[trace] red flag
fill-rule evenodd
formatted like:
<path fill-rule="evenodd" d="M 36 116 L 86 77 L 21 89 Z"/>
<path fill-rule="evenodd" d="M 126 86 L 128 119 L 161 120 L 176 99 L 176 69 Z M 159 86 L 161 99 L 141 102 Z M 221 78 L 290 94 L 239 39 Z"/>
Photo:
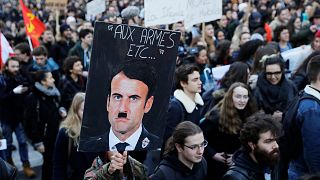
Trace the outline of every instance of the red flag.
<path fill-rule="evenodd" d="M 26 7 L 22 0 L 20 0 L 20 4 L 22 11 L 24 21 L 26 30 L 26 34 L 31 38 L 33 45 L 33 47 L 36 47 L 40 45 L 39 38 L 46 28 L 43 22 L 42 22 Z"/>

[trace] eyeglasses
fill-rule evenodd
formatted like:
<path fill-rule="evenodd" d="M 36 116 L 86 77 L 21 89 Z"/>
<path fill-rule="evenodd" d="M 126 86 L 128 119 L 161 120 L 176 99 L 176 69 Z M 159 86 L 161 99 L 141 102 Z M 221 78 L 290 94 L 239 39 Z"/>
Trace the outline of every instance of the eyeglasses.
<path fill-rule="evenodd" d="M 187 145 L 183 145 L 186 147 L 192 150 L 199 149 L 207 147 L 208 143 L 205 139 L 201 144 L 197 144 L 189 146 Z"/>
<path fill-rule="evenodd" d="M 282 74 L 282 72 L 281 71 L 278 71 L 274 72 L 266 72 L 267 77 L 268 76 L 272 76 L 273 75 L 278 76 Z"/>

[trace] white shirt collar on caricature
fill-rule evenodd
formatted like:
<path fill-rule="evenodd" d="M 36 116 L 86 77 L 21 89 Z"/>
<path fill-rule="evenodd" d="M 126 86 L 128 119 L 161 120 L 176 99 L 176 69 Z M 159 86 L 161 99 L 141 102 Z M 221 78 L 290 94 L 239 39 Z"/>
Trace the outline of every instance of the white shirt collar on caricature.
<path fill-rule="evenodd" d="M 128 143 L 129 144 L 126 148 L 125 150 L 134 150 L 142 132 L 142 124 L 140 124 L 139 128 L 128 138 L 124 142 Z M 109 147 L 111 151 L 115 151 L 116 150 L 116 146 L 115 145 L 119 143 L 123 143 L 123 141 L 120 141 L 113 132 L 112 129 L 113 128 L 110 128 L 109 137 Z"/>

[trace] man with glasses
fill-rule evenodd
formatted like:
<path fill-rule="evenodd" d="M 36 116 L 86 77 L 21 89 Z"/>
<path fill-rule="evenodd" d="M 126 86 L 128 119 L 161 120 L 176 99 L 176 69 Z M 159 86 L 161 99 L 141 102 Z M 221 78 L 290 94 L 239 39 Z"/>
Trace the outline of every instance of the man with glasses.
<path fill-rule="evenodd" d="M 208 144 L 203 135 L 202 131 L 199 126 L 189 121 L 185 121 L 177 125 L 172 135 L 168 140 L 165 149 L 164 155 L 164 159 L 160 163 L 156 169 L 154 174 L 149 179 L 156 180 L 160 180 L 167 179 L 174 180 L 174 179 L 178 180 L 182 179 L 185 180 L 202 179 L 206 179 L 207 173 L 207 164 L 203 156 L 204 149 Z"/>

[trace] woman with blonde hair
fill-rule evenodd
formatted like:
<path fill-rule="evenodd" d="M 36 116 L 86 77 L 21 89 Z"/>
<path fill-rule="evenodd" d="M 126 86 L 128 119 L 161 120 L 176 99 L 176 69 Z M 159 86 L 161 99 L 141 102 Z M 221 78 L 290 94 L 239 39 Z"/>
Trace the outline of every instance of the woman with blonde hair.
<path fill-rule="evenodd" d="M 85 93 L 77 93 L 74 97 L 66 119 L 60 124 L 60 128 L 57 137 L 55 145 L 53 161 L 53 180 L 78 179 L 83 179 L 84 173 L 90 166 L 95 156 L 87 153 L 77 151 L 79 143 L 80 132 L 84 106 L 85 97 Z"/>
<path fill-rule="evenodd" d="M 208 146 L 205 150 L 205 157 L 208 163 L 208 169 L 213 169 L 216 171 L 208 171 L 208 176 L 212 179 L 220 179 L 225 173 L 228 169 L 232 162 L 232 155 L 241 145 L 239 138 L 239 133 L 242 126 L 245 122 L 247 117 L 251 115 L 256 111 L 256 107 L 250 91 L 249 86 L 243 83 L 239 82 L 234 82 L 230 87 L 226 93 L 223 99 L 206 114 L 205 119 L 200 125 L 203 131 L 205 139 L 208 141 Z"/>

